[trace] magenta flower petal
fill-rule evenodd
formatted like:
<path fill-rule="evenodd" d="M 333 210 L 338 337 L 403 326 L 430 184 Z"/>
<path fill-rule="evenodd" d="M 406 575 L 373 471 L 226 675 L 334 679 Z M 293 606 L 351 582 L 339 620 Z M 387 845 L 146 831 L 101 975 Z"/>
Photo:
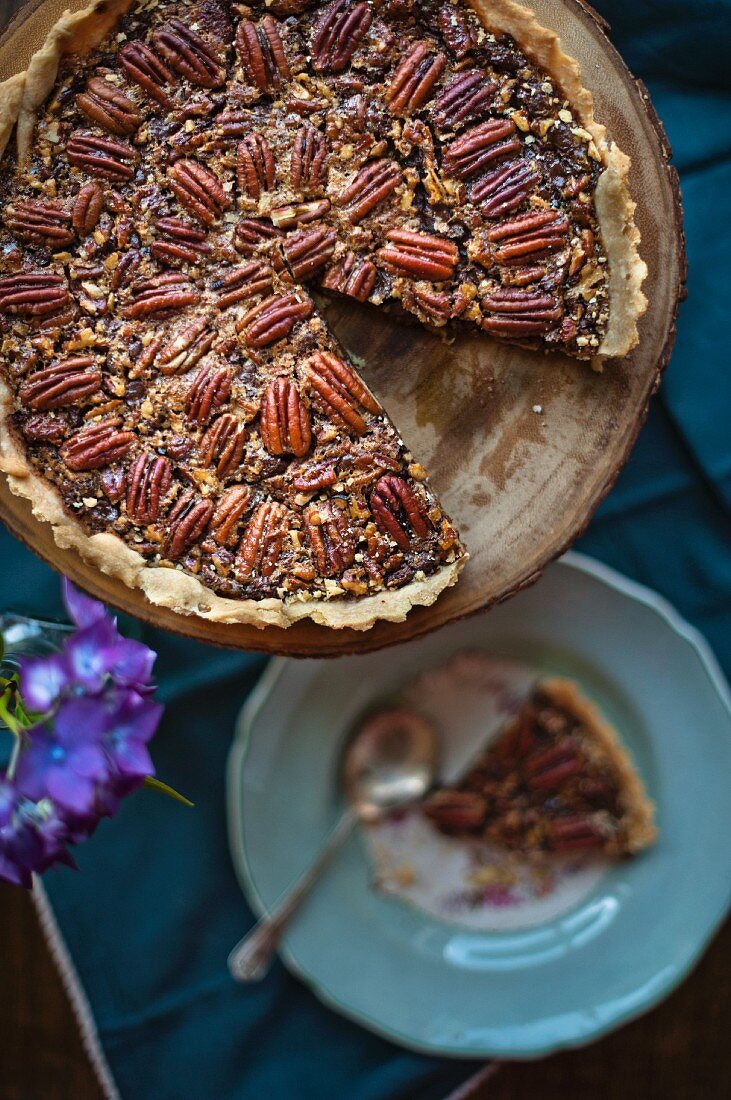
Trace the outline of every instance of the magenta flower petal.
<path fill-rule="evenodd" d="M 45 713 L 54 705 L 63 689 L 68 685 L 69 674 L 65 658 L 62 652 L 45 657 L 24 657 L 19 664 L 19 674 L 21 693 L 27 709 L 34 712 Z"/>
<path fill-rule="evenodd" d="M 68 578 L 62 577 L 62 598 L 69 616 L 73 623 L 82 628 L 106 617 L 107 611 L 102 603 L 83 593 L 70 582 Z"/>
<path fill-rule="evenodd" d="M 150 685 L 152 670 L 157 654 L 151 649 L 142 643 L 120 637 L 114 653 L 114 661 L 111 671 L 112 678 L 121 686 L 135 687 L 139 691 L 146 690 Z"/>
<path fill-rule="evenodd" d="M 58 767 L 49 770 L 47 777 L 47 790 L 50 797 L 62 809 L 78 815 L 85 815 L 91 812 L 93 808 L 95 795 L 95 787 L 93 782 L 64 767 Z"/>
<path fill-rule="evenodd" d="M 66 642 L 64 649 L 69 675 L 73 681 L 82 686 L 89 692 L 96 692 L 101 690 L 116 661 L 119 636 L 113 623 L 107 617 L 96 621 L 78 631 Z"/>
<path fill-rule="evenodd" d="M 109 729 L 111 716 L 108 706 L 102 698 L 92 696 L 67 699 L 59 705 L 53 726 L 54 739 L 66 748 L 98 742 Z"/>
<path fill-rule="evenodd" d="M 108 772 L 108 764 L 105 754 L 100 746 L 89 744 L 74 749 L 69 756 L 69 765 L 75 774 L 86 779 L 103 780 Z"/>

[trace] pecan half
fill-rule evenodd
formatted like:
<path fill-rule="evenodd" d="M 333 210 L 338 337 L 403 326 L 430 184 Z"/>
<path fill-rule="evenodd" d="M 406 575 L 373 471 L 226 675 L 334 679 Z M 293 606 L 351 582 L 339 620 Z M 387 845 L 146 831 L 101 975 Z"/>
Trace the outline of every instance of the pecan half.
<path fill-rule="evenodd" d="M 580 773 L 585 767 L 585 761 L 572 742 L 554 744 L 551 748 L 534 751 L 525 761 L 523 767 L 527 786 L 533 790 L 556 791 L 571 777 Z"/>
<path fill-rule="evenodd" d="M 129 144 L 81 131 L 74 131 L 67 144 L 66 151 L 70 163 L 77 167 L 82 168 L 92 174 L 118 183 L 125 182 L 133 177 L 134 171 L 132 165 L 138 158 L 136 150 Z"/>
<path fill-rule="evenodd" d="M 338 199 L 338 205 L 345 207 L 351 223 L 357 223 L 382 202 L 398 187 L 402 179 L 401 171 L 396 163 L 390 160 L 378 160 L 367 164 L 357 173 L 341 193 Z"/>
<path fill-rule="evenodd" d="M 92 423 L 75 432 L 60 448 L 60 456 L 70 470 L 77 472 L 99 469 L 123 458 L 135 441 L 135 433 L 120 429 L 120 418 L 111 418 L 98 422 Z"/>
<path fill-rule="evenodd" d="M 474 184 L 470 192 L 471 201 L 478 204 L 483 215 L 488 218 L 495 218 L 514 211 L 524 202 L 539 182 L 539 175 L 528 161 L 521 159 L 495 168 Z"/>
<path fill-rule="evenodd" d="M 160 371 L 165 375 L 179 374 L 194 367 L 210 349 L 217 335 L 211 326 L 208 316 L 202 314 L 188 323 L 163 346 L 159 352 L 157 359 Z"/>
<path fill-rule="evenodd" d="M 297 282 L 306 280 L 317 274 L 328 262 L 332 256 L 337 240 L 337 235 L 334 230 L 322 226 L 298 231 L 288 237 L 283 247 L 284 254 L 292 276 Z"/>
<path fill-rule="evenodd" d="M 419 501 L 411 488 L 403 478 L 390 474 L 380 478 L 370 496 L 370 507 L 377 524 L 382 531 L 390 536 L 401 550 L 407 551 L 412 546 L 412 533 L 418 538 L 426 538 L 430 533 L 431 527 Z"/>
<path fill-rule="evenodd" d="M 69 405 L 89 397 L 96 393 L 101 385 L 102 373 L 95 365 L 93 356 L 80 356 L 62 361 L 34 372 L 20 385 L 19 396 L 22 403 L 32 409 L 46 411 Z"/>
<path fill-rule="evenodd" d="M 478 43 L 478 24 L 472 15 L 454 3 L 445 3 L 438 10 L 438 26 L 445 43 L 452 54 L 459 60 L 466 56 Z"/>
<path fill-rule="evenodd" d="M 4 221 L 8 229 L 18 237 L 26 242 L 55 248 L 59 248 L 73 241 L 73 233 L 69 225 L 70 216 L 59 203 L 37 200 L 21 200 L 6 206 L 4 216 Z"/>
<path fill-rule="evenodd" d="M 321 287 L 363 301 L 367 300 L 374 288 L 377 276 L 377 270 L 374 264 L 368 259 L 352 251 L 348 251 L 340 257 L 338 261 L 329 268 L 322 280 Z"/>
<path fill-rule="evenodd" d="M 286 475 L 291 478 L 294 489 L 300 492 L 313 493 L 321 489 L 333 486 L 337 480 L 337 458 L 323 461 L 313 462 L 309 460 L 305 463 L 291 463 Z"/>
<path fill-rule="evenodd" d="M 128 517 L 137 524 L 152 524 L 158 519 L 162 499 L 172 484 L 172 466 L 166 457 L 143 452 L 135 460 L 130 467 L 127 478 L 126 509 Z"/>
<path fill-rule="evenodd" d="M 148 45 L 140 41 L 133 41 L 124 45 L 119 52 L 119 61 L 126 75 L 137 84 L 153 99 L 168 109 L 172 106 L 172 101 L 163 86 L 176 82 L 174 74 Z"/>
<path fill-rule="evenodd" d="M 550 823 L 548 827 L 548 840 L 553 851 L 564 852 L 603 847 L 607 839 L 599 824 L 584 816 L 571 814 Z"/>
<path fill-rule="evenodd" d="M 293 381 L 285 377 L 280 377 L 270 382 L 262 398 L 260 426 L 260 432 L 263 445 L 270 454 L 277 455 L 292 453 L 299 458 L 303 457 L 309 450 L 311 443 L 311 427 L 309 411 Z"/>
<path fill-rule="evenodd" d="M 299 128 L 292 152 L 290 166 L 290 179 L 294 190 L 306 192 L 316 189 L 324 184 L 327 176 L 327 142 L 324 134 L 309 123 L 305 123 Z"/>
<path fill-rule="evenodd" d="M 219 294 L 216 304 L 219 308 L 223 309 L 240 302 L 246 301 L 256 295 L 271 291 L 274 273 L 271 266 L 265 262 L 254 260 L 246 264 L 231 269 L 215 279 L 212 287 L 223 289 L 223 293 Z"/>
<path fill-rule="evenodd" d="M 436 326 L 442 326 L 447 323 L 452 316 L 453 312 L 452 302 L 448 294 L 417 286 L 407 288 L 402 296 L 402 306 L 418 315 L 423 315 L 427 321 Z"/>
<path fill-rule="evenodd" d="M 475 69 L 456 74 L 446 85 L 434 102 L 431 114 L 438 127 L 443 128 L 455 129 L 462 123 L 483 113 L 490 103 L 497 88 L 496 84 L 489 79 L 483 70 Z"/>
<path fill-rule="evenodd" d="M 372 14 L 366 2 L 357 2 L 353 4 L 348 0 L 334 0 L 323 13 L 316 26 L 311 48 L 312 66 L 315 72 L 341 73 L 348 65 L 357 47 L 366 34 L 372 22 Z"/>
<path fill-rule="evenodd" d="M 210 524 L 210 534 L 219 545 L 226 547 L 232 547 L 236 541 L 238 526 L 251 503 L 253 496 L 252 490 L 244 485 L 237 484 L 232 486 L 221 496 Z"/>
<path fill-rule="evenodd" d="M 226 75 L 226 65 L 214 49 L 184 23 L 175 17 L 152 35 L 152 44 L 167 62 L 171 68 L 194 84 L 207 88 L 218 88 L 224 83 Z"/>
<path fill-rule="evenodd" d="M 274 158 L 267 139 L 259 133 L 251 133 L 238 145 L 236 171 L 239 190 L 253 200 L 258 200 L 262 192 L 268 192 L 274 187 L 276 171 Z"/>
<path fill-rule="evenodd" d="M 389 245 L 378 249 L 376 254 L 387 270 L 394 274 L 437 282 L 443 281 L 452 277 L 459 258 L 458 248 L 453 241 L 435 235 L 395 229 L 388 232 L 386 236 Z"/>
<path fill-rule="evenodd" d="M 231 373 L 226 367 L 216 367 L 209 365 L 201 368 L 193 382 L 186 396 L 185 409 L 188 419 L 199 426 L 205 425 L 213 413 L 222 407 L 229 399 L 231 391 Z"/>
<path fill-rule="evenodd" d="M 287 530 L 287 511 L 283 505 L 273 501 L 267 501 L 260 504 L 247 526 L 238 550 L 236 560 L 236 571 L 243 578 L 247 579 L 257 573 L 264 578 L 271 576 L 280 557 Z"/>
<path fill-rule="evenodd" d="M 168 168 L 168 178 L 172 190 L 184 208 L 206 226 L 212 225 L 220 215 L 230 204 L 229 200 L 216 175 L 206 167 L 195 161 L 187 159 L 181 159 Z"/>
<path fill-rule="evenodd" d="M 401 61 L 394 73 L 387 88 L 385 99 L 394 115 L 416 111 L 426 103 L 432 94 L 435 85 L 441 76 L 446 66 L 446 56 L 435 50 L 431 42 L 417 41 Z"/>
<path fill-rule="evenodd" d="M 561 303 L 546 292 L 519 288 L 498 288 L 482 299 L 482 307 L 487 315 L 483 317 L 482 326 L 486 331 L 494 335 L 518 338 L 543 335 L 552 330 L 563 315 Z"/>
<path fill-rule="evenodd" d="M 310 299 L 300 299 L 294 292 L 284 295 L 272 295 L 254 307 L 241 319 L 237 326 L 238 331 L 243 331 L 248 345 L 253 348 L 263 348 L 289 335 L 297 322 L 309 316 L 314 308 Z"/>
<path fill-rule="evenodd" d="M 21 430 L 26 440 L 31 443 L 45 443 L 60 444 L 65 437 L 67 425 L 63 418 L 49 415 L 35 415 L 29 417 L 22 425 Z"/>
<path fill-rule="evenodd" d="M 199 451 L 201 465 L 205 468 L 214 467 L 218 476 L 222 479 L 237 468 L 242 460 L 246 439 L 246 429 L 237 417 L 229 413 L 218 417 L 206 432 L 200 444 Z"/>
<path fill-rule="evenodd" d="M 521 264 L 525 262 L 532 262 L 566 246 L 571 224 L 566 217 L 552 210 L 528 213 L 493 227 L 488 233 L 488 239 L 499 246 L 493 252 L 493 259 L 500 264 Z"/>
<path fill-rule="evenodd" d="M 434 792 L 423 804 L 423 813 L 439 828 L 447 832 L 480 829 L 484 824 L 487 816 L 488 806 L 484 797 L 477 792 L 445 789 Z"/>
<path fill-rule="evenodd" d="M 273 209 L 270 213 L 271 219 L 275 226 L 282 229 L 288 229 L 311 223 L 325 216 L 330 208 L 330 199 L 320 199 L 313 201 L 288 205 Z"/>
<path fill-rule="evenodd" d="M 80 237 L 86 236 L 93 231 L 98 222 L 104 202 L 104 193 L 102 188 L 96 181 L 89 181 L 81 186 L 75 198 L 72 209 L 72 226 Z"/>
<path fill-rule="evenodd" d="M 367 432 L 367 425 L 362 415 L 363 410 L 376 414 L 381 411 L 380 406 L 352 368 L 341 359 L 329 352 L 317 352 L 307 361 L 305 368 L 310 388 L 317 396 L 320 404 L 330 419 L 360 434 Z"/>
<path fill-rule="evenodd" d="M 312 506 L 305 511 L 304 518 L 305 530 L 319 574 L 324 577 L 332 577 L 339 576 L 354 563 L 356 545 L 354 534 L 351 528 L 345 508 L 345 502 L 330 500 Z"/>
<path fill-rule="evenodd" d="M 174 265 L 181 262 L 196 263 L 204 256 L 212 253 L 212 246 L 206 242 L 206 231 L 179 218 L 171 217 L 163 217 L 156 220 L 155 229 L 159 237 L 149 246 L 153 256 L 163 263 Z"/>
<path fill-rule="evenodd" d="M 262 92 L 269 92 L 280 88 L 283 82 L 290 79 L 291 73 L 282 41 L 277 21 L 270 15 L 266 15 L 257 26 L 252 20 L 244 18 L 240 21 L 236 38 L 237 50 L 242 64 L 251 82 Z"/>
<path fill-rule="evenodd" d="M 283 231 L 274 226 L 268 218 L 242 218 L 237 225 L 233 239 L 233 245 L 240 254 L 250 256 L 261 247 L 269 245 L 283 236 Z"/>
<path fill-rule="evenodd" d="M 114 291 L 129 284 L 136 274 L 141 264 L 142 260 L 139 250 L 135 249 L 131 249 L 122 255 L 117 265 L 112 274 L 111 281 L 111 286 Z"/>
<path fill-rule="evenodd" d="M 194 285 L 181 273 L 170 272 L 150 277 L 140 282 L 133 289 L 133 301 L 121 310 L 124 318 L 137 320 L 159 313 L 179 310 L 195 304 L 200 300 L 200 294 Z"/>
<path fill-rule="evenodd" d="M 192 547 L 204 534 L 213 515 L 214 508 L 210 501 L 196 496 L 193 489 L 189 489 L 182 493 L 169 513 L 167 525 L 168 529 L 162 551 L 163 556 L 171 561 L 180 557 Z"/>
<path fill-rule="evenodd" d="M 461 179 L 466 179 L 478 173 L 494 162 L 520 150 L 520 142 L 517 136 L 515 123 L 510 119 L 491 119 L 465 132 L 444 148 L 443 165 L 445 172 Z"/>
<path fill-rule="evenodd" d="M 59 313 L 70 304 L 71 299 L 62 276 L 45 271 L 29 271 L 0 279 L 0 312 L 28 317 L 44 318 Z"/>
<path fill-rule="evenodd" d="M 95 123 L 112 134 L 119 136 L 131 135 L 141 124 L 143 119 L 132 100 L 105 80 L 98 77 L 92 77 L 88 82 L 86 91 L 76 96 L 76 104 L 79 109 L 91 123 Z"/>

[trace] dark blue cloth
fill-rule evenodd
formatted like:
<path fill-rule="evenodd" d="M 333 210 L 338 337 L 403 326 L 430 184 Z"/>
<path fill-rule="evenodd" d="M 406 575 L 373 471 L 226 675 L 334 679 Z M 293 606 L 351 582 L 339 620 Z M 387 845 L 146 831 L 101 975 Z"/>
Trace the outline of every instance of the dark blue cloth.
<path fill-rule="evenodd" d="M 152 748 L 160 775 L 196 800 L 192 812 L 150 792 L 140 792 L 79 851 L 80 875 L 63 870 L 45 877 L 48 893 L 91 1003 L 107 1057 L 123 1097 L 144 1100 L 386 1100 L 443 1097 L 472 1067 L 405 1053 L 326 1010 L 278 964 L 267 982 L 250 988 L 235 987 L 226 973 L 225 954 L 251 919 L 231 870 L 224 823 L 224 763 L 237 710 L 262 668 L 261 658 L 212 650 L 145 628 L 142 636 L 161 653 L 157 672 L 168 711 Z M 731 222 L 724 211 L 731 186 L 730 4 L 724 0 L 598 0 L 596 5 L 612 24 L 612 38 L 633 70 L 645 80 L 668 131 L 683 184 L 690 265 L 689 300 L 682 308 L 676 350 L 662 389 L 625 472 L 581 542 L 581 548 L 665 594 L 709 638 L 728 674 L 731 670 L 731 431 L 731 375 L 726 364 L 725 325 L 728 314 L 727 257 L 731 252 Z M 41 616 L 60 612 L 57 578 L 3 531 L 0 606 Z"/>

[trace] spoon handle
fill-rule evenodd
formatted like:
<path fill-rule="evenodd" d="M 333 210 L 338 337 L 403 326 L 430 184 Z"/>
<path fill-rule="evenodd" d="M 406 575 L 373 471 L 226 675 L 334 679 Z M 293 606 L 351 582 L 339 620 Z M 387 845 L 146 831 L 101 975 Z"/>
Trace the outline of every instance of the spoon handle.
<path fill-rule="evenodd" d="M 357 819 L 357 814 L 350 808 L 346 808 L 328 836 L 320 853 L 309 867 L 280 897 L 271 911 L 263 916 L 232 950 L 228 958 L 228 967 L 232 977 L 238 981 L 248 982 L 261 980 L 267 973 L 283 932 L 292 917 L 332 857 L 339 849 L 350 834 Z"/>

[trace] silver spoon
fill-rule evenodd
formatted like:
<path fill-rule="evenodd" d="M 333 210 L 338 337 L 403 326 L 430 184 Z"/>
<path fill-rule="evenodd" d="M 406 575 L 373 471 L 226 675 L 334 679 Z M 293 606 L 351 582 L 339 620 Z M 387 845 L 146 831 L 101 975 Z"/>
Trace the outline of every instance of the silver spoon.
<path fill-rule="evenodd" d="M 340 782 L 346 806 L 315 861 L 280 897 L 270 912 L 264 915 L 233 949 L 228 958 L 230 974 L 238 981 L 258 981 L 267 973 L 284 929 L 334 854 L 342 845 L 358 821 L 373 823 L 385 813 L 423 798 L 433 782 L 437 764 L 437 740 L 435 730 L 425 718 L 407 709 L 394 706 L 369 714 L 356 725 L 345 746 L 340 773 Z"/>

